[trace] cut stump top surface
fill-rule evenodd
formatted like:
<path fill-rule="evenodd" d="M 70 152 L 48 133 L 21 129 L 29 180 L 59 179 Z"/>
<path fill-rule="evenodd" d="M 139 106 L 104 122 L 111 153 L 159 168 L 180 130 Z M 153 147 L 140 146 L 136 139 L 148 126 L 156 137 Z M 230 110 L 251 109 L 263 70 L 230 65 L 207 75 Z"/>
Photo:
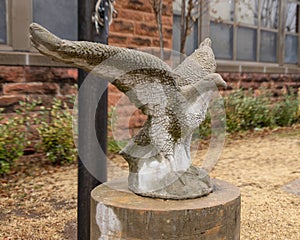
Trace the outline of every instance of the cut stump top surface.
<path fill-rule="evenodd" d="M 194 199 L 180 200 L 166 200 L 154 198 L 144 197 L 139 196 L 135 194 L 128 190 L 127 178 L 123 178 L 117 180 L 111 181 L 104 184 L 100 185 L 93 190 L 91 194 L 93 199 L 97 202 L 101 202 L 107 206 L 112 206 L 120 208 L 133 209 L 159 211 L 185 210 L 189 209 L 210 208 L 220 205 L 227 204 L 232 201 L 235 201 L 240 195 L 240 190 L 236 187 L 231 184 L 221 180 L 215 179 L 212 180 L 214 187 L 213 192 L 206 196 Z"/>

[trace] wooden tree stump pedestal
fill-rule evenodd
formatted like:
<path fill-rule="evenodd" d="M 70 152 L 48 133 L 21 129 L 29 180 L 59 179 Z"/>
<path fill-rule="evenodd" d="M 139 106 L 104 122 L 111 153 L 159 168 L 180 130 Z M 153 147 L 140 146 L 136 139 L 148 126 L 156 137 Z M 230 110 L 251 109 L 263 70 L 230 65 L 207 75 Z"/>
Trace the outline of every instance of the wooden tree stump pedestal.
<path fill-rule="evenodd" d="M 120 179 L 99 186 L 94 189 L 91 194 L 91 240 L 136 240 L 141 239 L 145 240 L 150 239 L 156 240 L 160 239 L 183 240 L 216 240 L 220 239 L 235 240 L 240 239 L 240 192 L 238 188 L 226 182 L 219 180 L 213 180 L 214 187 L 214 191 L 207 196 L 195 199 L 185 200 L 166 200 L 156 199 L 138 196 L 128 190 L 127 183 L 127 179 Z"/>

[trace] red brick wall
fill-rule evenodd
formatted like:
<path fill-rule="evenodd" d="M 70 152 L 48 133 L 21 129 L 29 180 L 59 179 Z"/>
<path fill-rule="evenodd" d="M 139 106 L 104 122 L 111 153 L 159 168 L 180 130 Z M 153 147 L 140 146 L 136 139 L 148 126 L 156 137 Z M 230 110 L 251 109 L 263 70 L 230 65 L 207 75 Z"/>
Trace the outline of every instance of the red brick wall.
<path fill-rule="evenodd" d="M 223 78 L 228 84 L 226 91 L 228 94 L 231 91 L 242 88 L 246 90 L 253 89 L 255 93 L 259 94 L 260 88 L 269 89 L 273 93 L 273 97 L 278 97 L 284 93 L 289 91 L 293 91 L 294 93 L 298 93 L 298 88 L 300 88 L 300 74 L 271 74 L 249 73 L 222 73 Z"/>
<path fill-rule="evenodd" d="M 123 0 L 121 1 L 116 1 L 116 9 L 118 12 L 118 16 L 114 20 L 110 27 L 109 42 L 110 45 L 132 48 L 147 47 L 159 47 L 159 36 L 156 22 L 155 17 L 151 4 L 149 0 Z M 172 27 L 173 23 L 172 8 L 172 0 L 163 0 L 163 14 L 162 18 L 163 28 L 164 42 L 165 48 L 172 49 Z"/>
<path fill-rule="evenodd" d="M 41 67 L 7 66 L 0 66 L 0 108 L 3 108 L 6 113 L 14 112 L 20 100 L 25 100 L 26 98 L 37 99 L 42 99 L 46 106 L 52 102 L 53 97 L 64 98 L 70 95 L 75 95 L 77 92 L 77 69 L 61 68 Z"/>

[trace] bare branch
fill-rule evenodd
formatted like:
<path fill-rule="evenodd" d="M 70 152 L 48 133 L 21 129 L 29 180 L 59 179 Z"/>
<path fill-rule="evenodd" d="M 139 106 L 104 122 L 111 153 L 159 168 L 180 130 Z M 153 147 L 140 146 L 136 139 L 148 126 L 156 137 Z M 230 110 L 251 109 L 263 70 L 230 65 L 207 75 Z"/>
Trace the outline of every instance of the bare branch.
<path fill-rule="evenodd" d="M 186 7 L 186 0 L 182 0 L 181 3 L 181 12 L 180 27 L 181 31 L 180 38 L 180 53 L 184 53 L 184 51 L 185 45 L 184 47 L 183 42 L 185 42 L 185 40 L 182 40 L 186 38 L 185 35 L 185 28 L 186 24 L 185 22 L 186 18 L 185 17 L 186 13 L 185 15 Z"/>
<path fill-rule="evenodd" d="M 162 21 L 162 0 L 152 0 L 152 6 L 156 17 L 156 21 L 158 29 L 159 34 L 160 50 L 160 57 L 163 61 L 164 57 L 164 45 L 163 38 Z"/>
<path fill-rule="evenodd" d="M 194 7 L 194 2 L 193 0 L 189 0 L 188 3 L 187 10 L 187 14 L 186 11 L 186 5 L 185 0 L 182 0 L 181 13 L 181 35 L 180 40 L 181 38 L 180 51 L 181 53 L 185 53 L 185 45 L 187 37 L 191 32 L 191 27 L 190 25 L 192 18 L 191 14 Z"/>

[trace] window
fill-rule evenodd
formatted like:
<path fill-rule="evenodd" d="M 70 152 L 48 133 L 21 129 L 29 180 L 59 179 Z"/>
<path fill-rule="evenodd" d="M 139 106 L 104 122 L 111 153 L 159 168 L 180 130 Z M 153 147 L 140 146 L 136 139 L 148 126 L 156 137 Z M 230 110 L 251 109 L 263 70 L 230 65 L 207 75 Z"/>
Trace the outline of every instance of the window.
<path fill-rule="evenodd" d="M 56 0 L 33 0 L 33 21 L 38 23 L 42 25 L 48 29 L 55 34 L 62 38 L 73 40 L 77 40 L 77 0 L 70 0 L 66 1 Z"/>
<path fill-rule="evenodd" d="M 234 5 L 233 1 L 222 1 L 214 0 L 210 2 L 209 9 L 209 13 L 212 19 L 216 21 L 211 21 L 210 28 L 210 37 L 216 40 L 212 42 L 212 47 L 214 50 L 216 58 L 229 60 L 233 60 L 233 25 L 232 25 L 234 18 Z"/>
<path fill-rule="evenodd" d="M 277 44 L 277 33 L 275 32 L 268 31 L 262 30 L 260 34 L 261 35 L 260 54 L 260 61 L 265 62 L 276 62 L 277 60 L 277 52 L 276 48 Z"/>
<path fill-rule="evenodd" d="M 194 7 L 192 11 L 192 19 L 190 23 L 191 29 L 191 33 L 187 36 L 185 46 L 185 51 L 186 55 L 190 55 L 197 47 L 198 49 L 198 22 L 194 20 L 198 18 L 196 17 L 197 13 L 197 0 L 193 0 L 194 4 Z M 181 0 L 176 0 L 174 1 L 173 2 L 173 37 L 172 41 L 173 49 L 174 50 L 178 52 L 180 51 L 180 41 L 181 30 L 180 26 L 181 12 Z M 186 9 L 188 5 L 188 0 L 186 0 Z M 187 8 L 186 11 L 187 13 Z"/>
<path fill-rule="evenodd" d="M 298 52 L 299 32 L 298 20 L 299 12 L 299 6 L 296 2 L 291 2 L 287 4 L 287 5 L 285 17 L 285 55 L 284 62 L 286 63 L 293 64 L 298 63 Z"/>
<path fill-rule="evenodd" d="M 6 0 L 0 0 L 0 44 L 3 44 L 7 42 L 7 29 L 6 12 Z"/>
<path fill-rule="evenodd" d="M 257 32 L 255 29 L 244 27 L 240 27 L 238 28 L 237 29 L 237 60 L 252 61 L 256 61 L 257 45 Z"/>
<path fill-rule="evenodd" d="M 241 1 L 225 0 L 223 1 L 215 0 L 210 2 L 210 36 L 214 39 L 218 39 L 218 43 L 213 43 L 213 48 L 217 54 L 216 57 L 220 59 L 247 61 L 277 62 L 277 47 L 278 29 L 279 21 L 278 17 L 279 13 L 279 1 L 275 0 L 268 1 L 260 0 L 245 0 Z M 227 47 L 230 52 L 225 55 L 221 52 L 224 52 L 223 47 Z M 228 40 L 229 29 L 230 31 L 230 40 Z M 224 29 L 228 29 L 225 34 Z"/>
<path fill-rule="evenodd" d="M 196 23 L 192 22 L 191 24 L 192 26 L 192 30 L 190 35 L 188 35 L 186 40 L 185 47 L 185 51 L 186 55 L 190 55 L 197 47 L 198 49 L 198 44 L 197 40 L 198 36 L 197 37 L 198 30 L 197 21 Z M 173 46 L 173 50 L 177 51 L 178 53 L 180 50 L 180 15 L 174 15 L 173 18 L 173 43 L 172 41 Z"/>
<path fill-rule="evenodd" d="M 29 25 L 34 21 L 44 26 L 57 35 L 62 38 L 73 40 L 77 40 L 77 15 L 78 7 L 77 0 L 59 1 L 61 0 L 0 0 L 0 64 L 23 65 L 43 65 L 60 66 L 64 64 L 52 62 L 47 58 L 38 54 L 36 50 L 31 45 L 29 37 Z"/>
<path fill-rule="evenodd" d="M 264 62 L 277 62 L 277 45 L 279 21 L 279 1 L 277 0 L 268 1 L 264 0 L 261 0 L 259 6 L 260 18 L 258 19 L 259 23 L 259 27 L 258 31 L 260 31 L 260 52 L 259 61 Z"/>
<path fill-rule="evenodd" d="M 29 36 L 29 24 L 34 21 L 44 26 L 62 38 L 66 38 L 72 40 L 77 40 L 77 0 L 70 0 L 66 1 L 54 0 L 0 0 L 0 43 L 1 50 L 29 51 L 32 50 L 28 36 Z M 9 23 L 9 28 L 7 25 L 7 20 Z"/>
<path fill-rule="evenodd" d="M 212 22 L 210 26 L 210 31 L 211 35 L 210 37 L 215 40 L 212 43 L 212 47 L 214 50 L 216 58 L 223 59 L 232 60 L 233 58 L 233 50 L 232 52 L 233 46 L 233 29 L 231 25 L 229 24 L 220 24 Z"/>
<path fill-rule="evenodd" d="M 288 65 L 300 65 L 299 61 L 300 51 L 299 24 L 300 4 L 300 0 L 286 0 L 282 1 L 278 0 L 201 0 L 198 10 L 198 13 L 194 15 L 199 19 L 193 29 L 197 27 L 197 33 L 192 33 L 189 37 L 189 46 L 197 47 L 201 40 L 207 37 L 212 38 L 212 46 L 217 60 L 219 60 L 227 66 L 232 61 L 237 61 L 236 65 L 254 66 L 257 69 L 262 69 L 264 65 L 259 65 L 254 63 L 264 63 L 274 70 L 274 64 L 286 67 L 294 67 Z M 180 24 L 180 16 L 176 16 L 174 11 L 174 28 L 179 28 Z M 179 33 L 174 31 L 173 43 L 175 50 L 178 43 L 176 37 Z M 176 0 L 177 4 L 182 1 Z M 194 41 L 190 40 L 194 37 Z"/>

